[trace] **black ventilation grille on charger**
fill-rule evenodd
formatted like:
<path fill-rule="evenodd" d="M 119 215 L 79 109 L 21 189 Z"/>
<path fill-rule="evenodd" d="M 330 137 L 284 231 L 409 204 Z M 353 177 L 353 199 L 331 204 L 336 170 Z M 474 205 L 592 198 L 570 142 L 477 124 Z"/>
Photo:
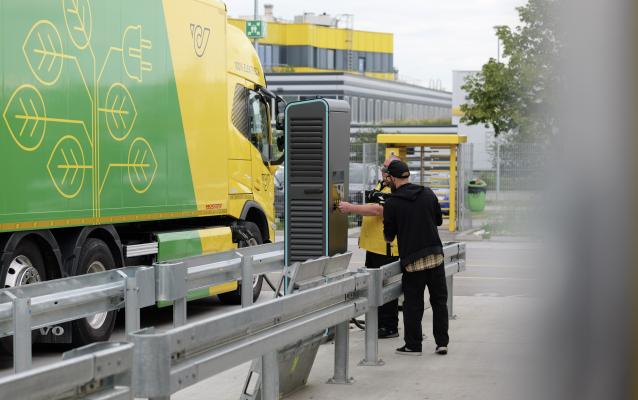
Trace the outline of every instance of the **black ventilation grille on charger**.
<path fill-rule="evenodd" d="M 298 112 L 291 112 L 288 121 L 288 158 L 286 168 L 288 187 L 288 208 L 287 213 L 288 237 L 288 259 L 289 263 L 317 258 L 325 255 L 325 236 L 326 226 L 324 201 L 325 203 L 325 118 L 316 119 L 317 112 L 313 113 L 314 117 L 303 117 L 305 110 L 299 109 Z M 326 114 L 324 110 L 319 115 Z"/>

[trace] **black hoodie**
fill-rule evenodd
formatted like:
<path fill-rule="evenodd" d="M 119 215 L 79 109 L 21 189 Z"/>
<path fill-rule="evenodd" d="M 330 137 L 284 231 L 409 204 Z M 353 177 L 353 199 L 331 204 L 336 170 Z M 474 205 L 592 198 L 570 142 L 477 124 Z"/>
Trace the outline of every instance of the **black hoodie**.
<path fill-rule="evenodd" d="M 442 212 L 437 197 L 430 188 L 409 183 L 401 186 L 386 200 L 383 217 L 384 221 L 384 236 L 387 241 L 393 240 L 397 236 L 400 261 L 402 267 L 428 255 L 435 254 L 443 254 L 442 243 L 439 236 L 437 226 L 442 225 Z"/>

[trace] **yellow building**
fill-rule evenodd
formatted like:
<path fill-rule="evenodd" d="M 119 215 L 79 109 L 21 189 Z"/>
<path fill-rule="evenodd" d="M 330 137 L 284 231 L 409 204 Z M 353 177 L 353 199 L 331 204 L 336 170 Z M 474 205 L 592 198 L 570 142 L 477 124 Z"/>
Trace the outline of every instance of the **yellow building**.
<path fill-rule="evenodd" d="M 371 32 L 337 27 L 338 19 L 327 15 L 306 14 L 296 17 L 294 22 L 279 21 L 272 17 L 272 8 L 266 8 L 266 14 L 262 18 L 267 21 L 267 36 L 259 41 L 258 51 L 266 72 L 302 73 L 323 72 L 346 72 L 380 79 L 395 80 L 395 70 L 393 60 L 394 37 L 392 33 Z M 229 19 L 230 23 L 245 31 L 246 19 Z"/>

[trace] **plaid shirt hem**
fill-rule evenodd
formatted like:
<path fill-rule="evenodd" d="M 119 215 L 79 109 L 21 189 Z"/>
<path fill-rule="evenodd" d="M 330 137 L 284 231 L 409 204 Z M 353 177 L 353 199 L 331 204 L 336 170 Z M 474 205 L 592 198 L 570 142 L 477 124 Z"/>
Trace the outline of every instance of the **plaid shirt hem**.
<path fill-rule="evenodd" d="M 439 254 L 432 254 L 417 260 L 412 263 L 408 264 L 404 269 L 408 272 L 415 272 L 434 268 L 440 265 L 444 260 L 443 255 Z"/>

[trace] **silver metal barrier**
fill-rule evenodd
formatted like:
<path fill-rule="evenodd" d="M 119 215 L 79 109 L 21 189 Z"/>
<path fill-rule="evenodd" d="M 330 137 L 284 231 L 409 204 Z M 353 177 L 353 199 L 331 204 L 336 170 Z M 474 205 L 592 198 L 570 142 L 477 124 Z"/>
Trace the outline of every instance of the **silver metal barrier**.
<path fill-rule="evenodd" d="M 383 360 L 378 357 L 378 308 L 387 303 L 399 297 L 402 293 L 401 278 L 402 274 L 399 260 L 376 269 L 368 269 L 364 268 L 359 271 L 369 273 L 370 279 L 368 289 L 368 310 L 365 316 L 365 355 L 363 360 L 359 362 L 359 366 L 380 366 L 385 364 Z M 455 274 L 465 270 L 465 243 L 444 243 L 444 264 L 448 295 L 448 314 L 451 319 L 455 318 L 453 311 L 453 279 Z"/>
<path fill-rule="evenodd" d="M 153 269 L 148 267 L 130 267 L 49 281 L 7 289 L 0 290 L 0 337 L 13 335 L 14 371 L 21 372 L 30 368 L 32 360 L 32 330 L 79 319 L 125 307 L 127 332 L 139 330 L 139 309 L 155 303 L 155 286 Z"/>
<path fill-rule="evenodd" d="M 32 360 L 32 330 L 84 318 L 99 313 L 125 308 L 125 330 L 129 333 L 140 329 L 140 309 L 164 300 L 174 301 L 174 324 L 178 326 L 186 323 L 186 296 L 189 291 L 240 279 L 252 280 L 254 275 L 283 270 L 283 243 L 277 243 L 237 249 L 231 251 L 186 259 L 178 263 L 157 264 L 152 267 L 128 267 L 90 274 L 42 282 L 35 284 L 0 290 L 0 337 L 13 335 L 14 371 L 21 372 L 31 368 Z M 244 305 L 252 304 L 252 285 L 243 285 L 250 294 Z"/>
<path fill-rule="evenodd" d="M 6 377 L 0 379 L 0 400 L 47 400 L 80 399 L 129 400 L 133 399 L 133 392 L 131 388 L 131 374 L 133 363 L 133 343 L 96 343 L 64 353 L 62 361 L 46 366 L 37 368 Z"/>
<path fill-rule="evenodd" d="M 348 320 L 366 312 L 365 358 L 359 365 L 383 365 L 378 355 L 377 307 L 401 296 L 401 271 L 398 261 L 376 269 L 361 269 L 355 273 L 347 272 L 350 254 L 312 260 L 287 269 L 285 276 L 289 281 L 289 295 L 254 305 L 245 295 L 243 308 L 193 323 L 186 324 L 185 300 L 187 291 L 239 279 L 252 281 L 252 277 L 266 272 L 283 270 L 283 245 L 279 243 L 239 249 L 223 253 L 192 258 L 171 264 L 157 264 L 152 267 L 127 268 L 39 283 L 0 291 L 0 337 L 14 334 L 16 375 L 0 380 L 0 398 L 58 399 L 74 388 L 82 395 L 100 394 L 99 398 L 129 399 L 133 396 L 161 399 L 211 376 L 252 359 L 260 359 L 260 399 L 273 400 L 280 397 L 279 365 L 295 345 L 309 339 L 316 341 L 323 330 L 334 327 L 335 353 L 334 375 L 328 382 L 345 384 L 353 382 L 349 372 L 349 343 Z M 31 361 L 31 330 L 89 316 L 101 312 L 118 309 L 126 305 L 126 328 L 134 348 L 125 347 L 134 354 L 132 366 L 119 364 L 108 377 L 103 369 L 111 366 L 108 356 L 115 348 L 85 348 L 72 351 L 62 362 L 25 372 Z M 157 299 L 175 301 L 174 329 L 157 333 L 152 329 L 139 330 L 139 308 L 154 304 Z M 448 308 L 452 316 L 453 275 L 465 269 L 465 244 L 448 242 L 444 247 L 445 268 L 449 293 Z M 75 365 L 69 357 L 78 356 L 74 361 L 86 371 L 75 374 Z M 27 375 L 35 382 L 46 382 L 29 388 Z M 47 388 L 48 379 L 56 381 Z"/>
<path fill-rule="evenodd" d="M 352 274 L 345 278 L 300 292 L 186 325 L 161 333 L 147 329 L 129 335 L 135 346 L 135 359 L 134 384 L 136 396 L 163 399 L 178 391 L 225 370 L 250 360 L 269 354 L 329 327 L 336 326 L 366 312 L 367 300 L 363 295 L 368 283 L 368 274 Z M 278 398 L 277 375 L 269 368 L 269 372 L 262 375 L 263 398 L 269 400 Z M 340 345 L 334 380 L 347 378 L 347 343 Z M 261 360 L 271 365 L 277 360 L 267 356 Z"/>
<path fill-rule="evenodd" d="M 155 264 L 157 301 L 173 301 L 173 321 L 174 327 L 186 324 L 186 298 L 189 291 L 205 288 L 215 285 L 238 280 L 252 282 L 254 276 L 272 272 L 282 272 L 284 268 L 284 244 L 276 243 L 235 249 L 230 251 L 208 255 L 193 257 L 176 262 L 162 263 Z M 252 285 L 241 285 L 241 297 L 243 308 L 251 305 L 253 301 Z"/>
<path fill-rule="evenodd" d="M 341 378 L 348 375 L 349 336 L 338 329 L 328 329 L 320 331 L 275 351 L 267 353 L 257 360 L 253 360 L 239 400 L 260 400 L 265 397 L 274 399 L 283 397 L 294 392 L 306 384 L 311 368 L 314 363 L 319 346 L 334 337 L 335 343 L 335 375 L 328 383 L 349 383 L 351 379 Z M 323 285 L 343 279 L 352 275 L 348 268 L 352 253 L 346 253 L 328 257 L 322 257 L 301 263 L 297 262 L 285 269 L 285 273 L 279 286 L 281 287 L 283 280 L 287 281 L 285 295 L 302 292 Z M 274 365 L 277 371 L 268 370 Z M 265 379 L 262 386 L 262 375 Z"/>

